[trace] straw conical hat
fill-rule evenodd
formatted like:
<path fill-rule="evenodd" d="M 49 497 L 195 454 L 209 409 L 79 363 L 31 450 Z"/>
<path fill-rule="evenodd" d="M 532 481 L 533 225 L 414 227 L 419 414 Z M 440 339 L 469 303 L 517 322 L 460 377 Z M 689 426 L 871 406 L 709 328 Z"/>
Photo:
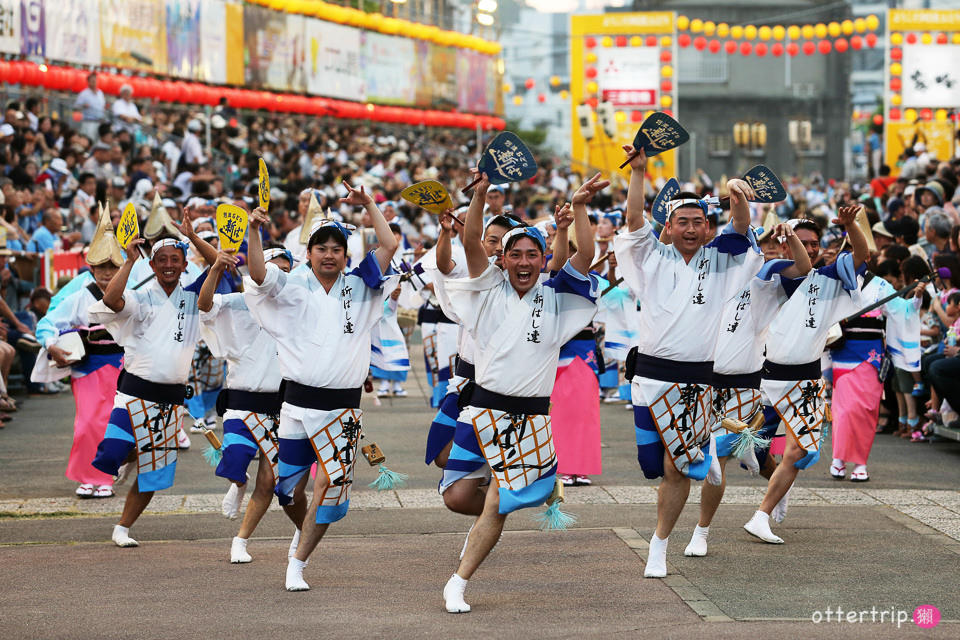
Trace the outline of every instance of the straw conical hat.
<path fill-rule="evenodd" d="M 763 220 L 762 226 L 763 232 L 758 237 L 758 242 L 764 240 L 769 237 L 772 232 L 774 227 L 779 223 L 779 219 L 775 212 L 772 210 L 768 210 Z"/>
<path fill-rule="evenodd" d="M 166 209 L 161 203 L 161 198 L 159 193 L 155 193 L 153 204 L 147 220 L 143 234 L 146 239 L 151 240 L 165 234 L 175 237 L 180 237 L 179 231 L 172 221 Z"/>
<path fill-rule="evenodd" d="M 877 248 L 874 237 L 866 212 L 862 209 L 856 214 L 856 221 L 860 227 L 866 239 L 869 251 L 873 253 L 877 252 Z"/>
<path fill-rule="evenodd" d="M 122 266 L 125 258 L 124 253 L 117 240 L 114 228 L 110 220 L 109 211 L 102 203 L 98 203 L 100 213 L 97 227 L 86 256 L 87 263 L 92 266 L 101 265 L 111 261 L 117 267 Z"/>
<path fill-rule="evenodd" d="M 318 199 L 316 191 L 311 191 L 309 207 L 302 224 L 300 236 L 300 244 L 305 246 L 308 244 L 313 225 L 318 218 L 324 218 L 323 211 Z"/>

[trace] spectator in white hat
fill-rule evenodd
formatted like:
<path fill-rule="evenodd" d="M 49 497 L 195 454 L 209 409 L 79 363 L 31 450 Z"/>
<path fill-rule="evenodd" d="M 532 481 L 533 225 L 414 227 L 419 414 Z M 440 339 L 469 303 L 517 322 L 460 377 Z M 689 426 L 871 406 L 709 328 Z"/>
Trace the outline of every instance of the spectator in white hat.
<path fill-rule="evenodd" d="M 130 84 L 123 84 L 120 90 L 120 98 L 114 102 L 111 110 L 113 117 L 119 121 L 115 123 L 114 128 L 117 131 L 126 131 L 131 134 L 135 133 L 142 119 L 136 104 L 132 102 L 133 90 Z"/>

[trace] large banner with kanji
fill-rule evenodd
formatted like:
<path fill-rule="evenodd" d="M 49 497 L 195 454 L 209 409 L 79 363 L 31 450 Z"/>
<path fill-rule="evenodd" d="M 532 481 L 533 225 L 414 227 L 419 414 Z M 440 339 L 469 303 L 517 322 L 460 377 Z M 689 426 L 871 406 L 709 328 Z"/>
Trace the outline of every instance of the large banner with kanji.
<path fill-rule="evenodd" d="M 632 142 L 641 122 L 654 111 L 662 111 L 677 118 L 677 100 L 674 62 L 676 58 L 676 15 L 672 12 L 661 12 L 609 13 L 598 15 L 575 15 L 571 17 L 571 64 L 572 154 L 575 162 L 585 170 L 598 167 L 606 175 L 628 176 L 629 168 L 618 169 L 625 157 L 621 147 Z M 586 103 L 595 111 L 602 101 L 613 105 L 616 121 L 616 135 L 610 139 L 597 122 L 592 139 L 586 140 L 577 117 L 577 107 Z M 676 151 L 672 150 L 653 157 L 648 164 L 648 172 L 655 178 L 674 178 L 676 170 Z"/>
<path fill-rule="evenodd" d="M 938 160 L 949 160 L 953 155 L 957 127 L 956 114 L 960 106 L 960 9 L 934 10 L 890 9 L 887 21 L 889 34 L 886 52 L 885 129 L 885 162 L 897 175 L 904 159 L 903 152 L 921 142 Z"/>

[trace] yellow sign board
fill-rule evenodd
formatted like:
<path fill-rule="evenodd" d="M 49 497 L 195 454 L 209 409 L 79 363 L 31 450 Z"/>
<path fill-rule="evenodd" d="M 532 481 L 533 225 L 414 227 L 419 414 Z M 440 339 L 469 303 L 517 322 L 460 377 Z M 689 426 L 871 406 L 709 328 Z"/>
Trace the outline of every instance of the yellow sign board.
<path fill-rule="evenodd" d="M 230 253 L 235 253 L 240 246 L 246 234 L 248 223 L 247 211 L 238 206 L 224 203 L 218 206 L 216 212 L 217 226 L 221 250 Z"/>
<path fill-rule="evenodd" d="M 440 182 L 430 180 L 417 183 L 406 188 L 400 194 L 403 199 L 436 214 L 439 214 L 454 207 L 450 194 Z"/>
<path fill-rule="evenodd" d="M 938 159 L 949 158 L 953 156 L 954 124 L 949 121 L 920 121 L 916 123 L 896 122 L 887 122 L 885 142 L 886 150 L 886 163 L 891 169 L 894 175 L 899 174 L 900 156 L 907 147 L 911 147 L 919 142 L 924 143 L 928 152 Z"/>
<path fill-rule="evenodd" d="M 572 155 L 574 169 L 584 173 L 600 171 L 615 183 L 629 180 L 630 168 L 619 169 L 619 165 L 627 158 L 621 146 L 632 144 L 639 124 L 657 110 L 663 110 L 678 121 L 675 68 L 678 53 L 676 42 L 676 17 L 674 12 L 614 13 L 596 15 L 575 15 L 571 17 L 571 75 L 570 92 Z M 613 138 L 609 137 L 595 117 L 590 124 L 594 129 L 594 136 L 588 140 L 581 129 L 576 107 L 588 103 L 594 110 L 603 90 L 597 77 L 599 61 L 620 49 L 648 48 L 648 37 L 657 37 L 657 50 L 670 53 L 659 57 L 659 76 L 653 86 L 633 87 L 653 94 L 659 107 L 640 110 L 614 105 L 616 125 Z M 646 171 L 654 179 L 675 177 L 677 170 L 677 150 L 670 150 L 650 159 Z M 616 44 L 619 39 L 630 46 L 622 47 Z"/>
<path fill-rule="evenodd" d="M 270 196 L 269 174 L 264 160 L 260 157 L 259 162 L 259 206 L 265 211 L 269 212 Z"/>
<path fill-rule="evenodd" d="M 904 31 L 947 31 L 960 30 L 960 9 L 952 10 L 895 9 L 890 9 L 888 16 L 887 27 L 889 32 Z"/>
<path fill-rule="evenodd" d="M 139 236 L 140 232 L 136 208 L 132 202 L 128 202 L 120 219 L 116 233 L 117 239 L 122 248 L 126 249 L 131 241 Z"/>

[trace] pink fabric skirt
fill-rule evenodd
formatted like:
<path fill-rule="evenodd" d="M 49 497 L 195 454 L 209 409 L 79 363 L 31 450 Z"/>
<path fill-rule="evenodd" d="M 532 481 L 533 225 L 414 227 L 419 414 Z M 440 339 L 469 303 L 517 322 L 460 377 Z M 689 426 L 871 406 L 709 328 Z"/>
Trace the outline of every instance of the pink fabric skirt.
<path fill-rule="evenodd" d="M 113 485 L 113 477 L 96 469 L 92 465 L 99 444 L 103 439 L 116 394 L 119 369 L 108 364 L 85 376 L 71 379 L 71 385 L 75 400 L 76 412 L 73 443 L 65 474 L 67 478 L 76 482 L 100 485 Z"/>
<path fill-rule="evenodd" d="M 883 389 L 883 385 L 878 378 L 876 367 L 865 361 L 853 369 L 835 378 L 832 407 L 832 457 L 856 464 L 866 464 L 874 441 Z"/>
<path fill-rule="evenodd" d="M 598 475 L 602 473 L 599 401 L 599 385 L 595 372 L 580 358 L 576 356 L 571 364 L 558 368 L 556 380 L 551 399 L 551 425 L 554 445 L 558 461 L 558 473 L 570 475 Z"/>

